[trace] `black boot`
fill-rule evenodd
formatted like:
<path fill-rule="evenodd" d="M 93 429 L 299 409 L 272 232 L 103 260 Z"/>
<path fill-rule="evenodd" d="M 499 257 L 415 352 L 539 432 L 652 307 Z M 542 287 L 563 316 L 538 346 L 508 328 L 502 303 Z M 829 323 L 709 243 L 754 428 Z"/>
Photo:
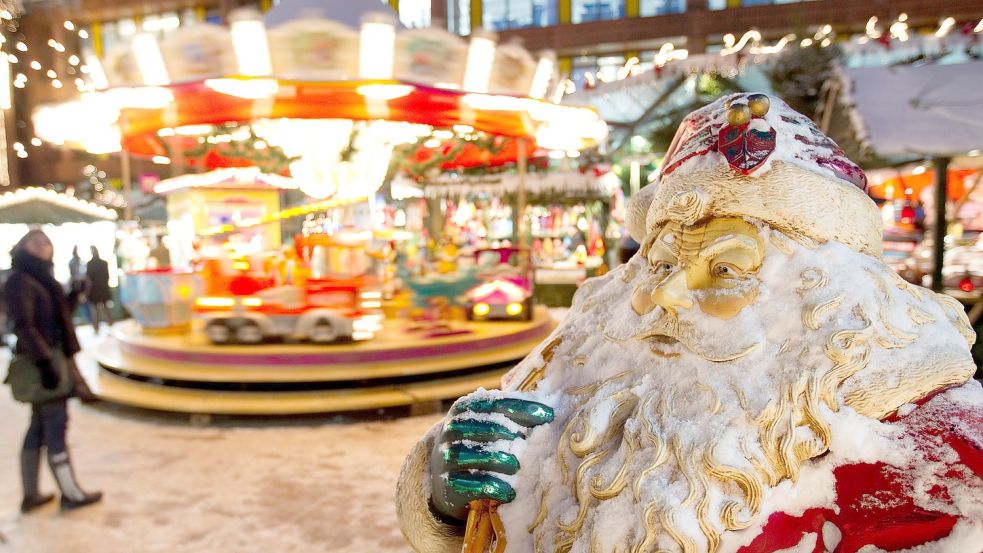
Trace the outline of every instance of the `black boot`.
<path fill-rule="evenodd" d="M 29 449 L 21 451 L 21 464 L 23 493 L 23 497 L 20 509 L 22 513 L 28 513 L 48 503 L 54 499 L 54 495 L 48 494 L 40 495 L 38 487 L 38 481 L 40 461 L 41 449 Z"/>
<path fill-rule="evenodd" d="M 60 489 L 62 493 L 61 502 L 61 510 L 69 510 L 79 508 L 99 502 L 103 496 L 101 492 L 88 493 L 82 490 L 77 483 L 70 461 L 68 451 L 64 451 L 54 454 L 49 453 L 49 464 Z"/>

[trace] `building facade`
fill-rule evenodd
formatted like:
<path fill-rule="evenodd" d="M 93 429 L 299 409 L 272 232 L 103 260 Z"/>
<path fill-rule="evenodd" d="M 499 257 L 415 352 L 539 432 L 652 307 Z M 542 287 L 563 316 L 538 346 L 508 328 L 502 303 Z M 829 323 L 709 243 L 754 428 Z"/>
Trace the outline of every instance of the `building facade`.
<path fill-rule="evenodd" d="M 753 28 L 761 33 L 763 41 L 774 41 L 792 32 L 805 37 L 828 25 L 835 37 L 861 33 L 872 17 L 888 24 L 904 13 L 912 32 L 932 32 L 946 16 L 962 21 L 983 17 L 982 0 L 669 0 L 388 0 L 406 27 L 441 25 L 465 37 L 478 27 L 497 32 L 499 41 L 520 40 L 531 51 L 550 49 L 557 53 L 559 70 L 579 86 L 589 79 L 614 80 L 628 61 L 636 57 L 639 69 L 651 68 L 656 53 L 668 44 L 691 53 L 714 52 L 723 47 L 728 34 L 739 37 Z M 45 103 L 68 100 L 77 95 L 86 51 L 101 55 L 144 31 L 163 37 L 186 23 L 202 21 L 220 23 L 232 9 L 248 4 L 265 11 L 280 0 L 81 0 L 71 3 L 27 3 L 28 12 L 16 20 L 17 28 L 8 27 L 4 51 L 12 55 L 10 67 L 14 107 L 5 116 L 10 184 L 43 185 L 53 182 L 84 185 L 94 180 L 90 173 L 119 176 L 120 155 L 95 156 L 41 144 L 34 134 L 30 113 Z M 147 161 L 135 161 L 133 176 L 156 173 L 165 178 L 182 169 L 156 165 Z M 319 0 L 290 0 L 315 3 Z"/>

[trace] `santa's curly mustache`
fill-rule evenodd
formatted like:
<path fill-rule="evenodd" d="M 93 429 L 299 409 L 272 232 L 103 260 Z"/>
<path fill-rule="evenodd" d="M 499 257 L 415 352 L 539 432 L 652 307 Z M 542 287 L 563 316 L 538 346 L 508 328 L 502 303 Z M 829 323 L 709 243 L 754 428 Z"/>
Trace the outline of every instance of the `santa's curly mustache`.
<path fill-rule="evenodd" d="M 646 315 L 647 320 L 644 324 L 631 328 L 629 336 L 618 336 L 617 331 L 624 332 L 624 329 L 604 328 L 605 338 L 611 341 L 621 343 L 640 340 L 648 342 L 652 353 L 660 357 L 669 358 L 677 358 L 687 351 L 705 360 L 720 363 L 736 361 L 749 355 L 759 346 L 759 342 L 749 340 L 744 343 L 730 344 L 712 339 L 699 331 L 698 326 L 689 321 L 682 320 L 674 311 L 669 311 L 657 306 L 652 312 Z"/>

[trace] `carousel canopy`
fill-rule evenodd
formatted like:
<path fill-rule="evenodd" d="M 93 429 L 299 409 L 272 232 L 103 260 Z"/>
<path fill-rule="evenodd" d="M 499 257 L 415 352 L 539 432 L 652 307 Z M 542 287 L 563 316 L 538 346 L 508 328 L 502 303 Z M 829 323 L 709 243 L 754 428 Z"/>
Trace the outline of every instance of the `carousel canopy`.
<path fill-rule="evenodd" d="M 225 168 L 199 174 L 187 174 L 172 178 L 163 180 L 154 187 L 154 193 L 165 194 L 190 188 L 205 188 L 228 189 L 276 189 L 291 190 L 299 188 L 299 184 L 295 179 L 279 175 L 263 173 L 257 167 L 244 167 L 240 168 Z"/>
<path fill-rule="evenodd" d="M 20 189 L 0 195 L 0 222 L 11 224 L 39 224 L 88 223 L 103 221 L 113 221 L 117 219 L 117 213 L 113 210 L 64 194 L 58 193 L 52 190 L 38 187 Z"/>
<path fill-rule="evenodd" d="M 863 146 L 882 158 L 940 157 L 955 157 L 983 148 L 983 125 L 979 122 L 983 110 L 983 61 L 973 61 L 959 64 L 849 68 L 840 71 L 842 98 L 840 104 L 846 107 L 852 127 Z"/>

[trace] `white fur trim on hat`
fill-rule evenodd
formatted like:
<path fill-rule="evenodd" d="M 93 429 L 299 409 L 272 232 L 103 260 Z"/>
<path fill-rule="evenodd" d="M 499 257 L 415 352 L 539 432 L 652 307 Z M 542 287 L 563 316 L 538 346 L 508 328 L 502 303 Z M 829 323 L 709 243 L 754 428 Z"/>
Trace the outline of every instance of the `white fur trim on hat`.
<path fill-rule="evenodd" d="M 882 224 L 881 215 L 874 202 L 859 188 L 788 163 L 775 162 L 770 170 L 759 176 L 740 175 L 722 163 L 703 171 L 664 175 L 651 197 L 640 198 L 635 206 L 629 205 L 629 223 L 633 237 L 640 242 L 651 233 L 669 221 L 688 225 L 709 217 L 744 217 L 756 219 L 785 232 L 804 235 L 820 242 L 833 241 L 842 243 L 859 252 L 878 257 L 882 251 Z M 643 209 L 643 203 L 649 203 L 644 231 L 632 220 L 633 212 Z"/>

